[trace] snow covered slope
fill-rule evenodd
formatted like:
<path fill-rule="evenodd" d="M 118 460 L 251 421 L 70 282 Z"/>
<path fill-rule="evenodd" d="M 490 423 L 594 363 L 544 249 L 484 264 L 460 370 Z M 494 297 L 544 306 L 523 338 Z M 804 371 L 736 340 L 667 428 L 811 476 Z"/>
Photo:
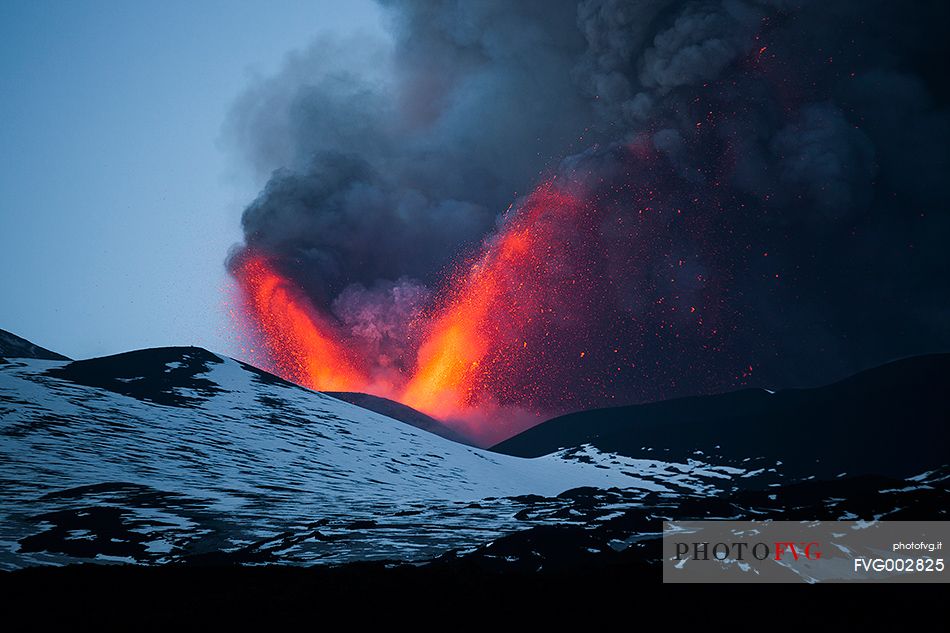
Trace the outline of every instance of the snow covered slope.
<path fill-rule="evenodd" d="M 315 562 L 386 558 L 415 559 L 435 556 L 447 550 L 481 543 L 525 527 L 531 504 L 580 487 L 622 490 L 611 498 L 618 507 L 637 503 L 646 495 L 708 494 L 735 487 L 746 472 L 740 468 L 711 465 L 692 459 L 679 463 L 614 456 L 586 447 L 528 460 L 467 447 L 332 397 L 298 387 L 252 367 L 198 348 L 161 348 L 75 362 L 29 359 L 0 359 L 0 568 L 81 560 L 163 562 L 242 554 L 241 561 Z"/>

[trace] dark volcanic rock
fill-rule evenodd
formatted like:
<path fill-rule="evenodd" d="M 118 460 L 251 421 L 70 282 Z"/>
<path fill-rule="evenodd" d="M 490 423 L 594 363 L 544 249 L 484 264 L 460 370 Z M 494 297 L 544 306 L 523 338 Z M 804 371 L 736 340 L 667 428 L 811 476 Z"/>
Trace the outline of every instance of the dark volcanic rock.
<path fill-rule="evenodd" d="M 29 341 L 4 330 L 0 330 L 0 357 L 17 358 L 33 358 L 51 360 L 71 360 L 67 357 L 39 346 Z"/>
<path fill-rule="evenodd" d="M 945 521 L 950 515 L 950 468 L 944 467 L 921 478 L 905 480 L 871 476 L 848 477 L 829 481 L 814 480 L 761 490 L 744 490 L 720 497 L 693 496 L 643 498 L 638 505 L 623 509 L 619 499 L 604 495 L 600 503 L 593 503 L 589 490 L 579 489 L 558 496 L 570 504 L 556 508 L 543 508 L 545 500 L 534 501 L 538 513 L 557 511 L 568 521 L 535 526 L 497 539 L 470 550 L 450 552 L 430 563 L 438 567 L 473 567 L 493 572 L 587 571 L 618 566 L 633 566 L 643 570 L 654 570 L 657 580 L 660 574 L 663 521 L 674 520 L 824 520 L 829 521 L 859 519 L 898 521 Z"/>
<path fill-rule="evenodd" d="M 437 420 L 404 404 L 385 398 L 368 394 L 356 392 L 323 392 L 330 396 L 403 422 L 424 430 L 457 442 L 469 444 L 467 440 L 460 435 Z"/>
<path fill-rule="evenodd" d="M 72 362 L 66 365 L 48 370 L 48 375 L 86 386 L 95 387 L 154 403 L 173 406 L 187 406 L 195 403 L 202 397 L 212 396 L 220 390 L 213 382 L 198 376 L 209 371 L 209 365 L 223 362 L 221 358 L 201 348 L 191 347 L 169 347 L 140 350 L 104 357 Z M 188 389 L 195 395 L 183 395 L 178 389 Z"/>
<path fill-rule="evenodd" d="M 831 478 L 843 473 L 909 476 L 946 463 L 950 446 L 950 353 L 908 358 L 872 369 L 826 387 L 780 391 L 748 390 L 712 396 L 686 398 L 650 404 L 580 412 L 552 419 L 491 448 L 498 453 L 527 457 L 541 456 L 562 449 L 590 444 L 602 451 L 649 459 L 684 460 L 694 456 L 719 463 L 742 464 L 754 459 L 770 465 L 780 461 L 786 476 Z"/>

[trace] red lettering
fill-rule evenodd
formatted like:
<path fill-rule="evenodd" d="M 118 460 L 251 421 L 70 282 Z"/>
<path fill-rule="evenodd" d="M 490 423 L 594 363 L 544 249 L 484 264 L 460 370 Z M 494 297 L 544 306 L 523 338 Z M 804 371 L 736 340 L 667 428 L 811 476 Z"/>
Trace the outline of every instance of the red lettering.
<path fill-rule="evenodd" d="M 775 542 L 775 560 L 781 561 L 784 553 L 788 552 L 792 554 L 793 558 L 797 561 L 799 557 L 794 542 Z"/>

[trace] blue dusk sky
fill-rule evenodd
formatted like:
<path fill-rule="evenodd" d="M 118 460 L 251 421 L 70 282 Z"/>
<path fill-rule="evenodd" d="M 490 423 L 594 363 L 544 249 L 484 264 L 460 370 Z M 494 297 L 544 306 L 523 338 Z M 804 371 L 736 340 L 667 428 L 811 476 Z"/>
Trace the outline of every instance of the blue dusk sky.
<path fill-rule="evenodd" d="M 261 188 L 263 176 L 242 165 L 229 149 L 222 130 L 234 101 L 255 77 L 274 73 L 290 51 L 304 48 L 321 33 L 353 34 L 382 32 L 378 8 L 364 1 L 173 2 L 7 2 L 0 4 L 0 156 L 0 327 L 71 357 L 83 358 L 154 346 L 191 344 L 238 355 L 227 314 L 225 258 L 230 247 L 240 241 L 240 212 Z"/>

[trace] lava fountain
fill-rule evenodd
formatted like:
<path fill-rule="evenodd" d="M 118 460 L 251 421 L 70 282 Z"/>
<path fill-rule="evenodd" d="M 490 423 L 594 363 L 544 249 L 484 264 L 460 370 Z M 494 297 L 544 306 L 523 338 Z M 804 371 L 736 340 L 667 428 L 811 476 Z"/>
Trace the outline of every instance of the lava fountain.
<path fill-rule="evenodd" d="M 282 377 L 315 390 L 336 391 L 362 390 L 368 382 L 356 359 L 352 358 L 337 325 L 319 313 L 299 291 L 269 263 L 266 257 L 260 253 L 246 252 L 233 271 L 240 287 L 245 328 L 265 349 L 268 368 Z"/>
<path fill-rule="evenodd" d="M 400 332 L 398 362 L 383 366 L 380 355 L 369 353 L 358 332 L 346 326 L 328 307 L 320 309 L 280 271 L 279 262 L 249 246 L 232 267 L 242 292 L 246 330 L 261 342 L 266 367 L 289 380 L 323 391 L 359 391 L 394 399 L 436 418 L 479 445 L 491 445 L 554 415 L 599 406 L 659 399 L 670 394 L 712 392 L 721 374 L 707 369 L 734 362 L 722 354 L 719 285 L 707 280 L 716 260 L 704 250 L 717 242 L 706 238 L 708 222 L 677 198 L 659 193 L 631 170 L 623 187 L 611 187 L 585 175 L 545 181 L 505 213 L 497 229 L 470 257 L 459 262 L 421 312 L 414 312 Z M 642 165 L 642 159 L 633 155 L 630 164 Z"/>
<path fill-rule="evenodd" d="M 406 404 L 453 424 L 477 439 L 495 439 L 518 431 L 543 417 L 536 397 L 552 367 L 541 367 L 548 352 L 556 320 L 568 318 L 573 311 L 557 309 L 566 292 L 582 294 L 592 286 L 577 259 L 569 256 L 569 245 L 564 243 L 564 226 L 574 225 L 587 209 L 579 196 L 551 180 L 542 184 L 505 218 L 501 230 L 485 242 L 479 255 L 456 269 L 425 322 L 415 369 L 399 399 Z"/>
<path fill-rule="evenodd" d="M 517 207 L 509 210 L 498 232 L 486 240 L 475 256 L 460 264 L 413 329 L 415 366 L 383 389 L 373 378 L 372 360 L 353 357 L 356 347 L 333 316 L 321 313 L 263 254 L 247 249 L 233 269 L 241 291 L 244 328 L 265 351 L 265 365 L 280 376 L 319 391 L 362 391 L 395 399 L 447 423 L 476 441 L 488 443 L 500 439 L 537 422 L 552 409 L 538 405 L 550 367 L 544 367 L 546 361 L 557 363 L 556 331 L 576 310 L 559 307 L 568 294 L 574 307 L 591 283 L 590 277 L 563 239 L 565 225 L 575 227 L 588 208 L 579 196 L 552 180 L 544 182 Z M 576 238 L 580 233 L 574 228 L 568 233 Z"/>

